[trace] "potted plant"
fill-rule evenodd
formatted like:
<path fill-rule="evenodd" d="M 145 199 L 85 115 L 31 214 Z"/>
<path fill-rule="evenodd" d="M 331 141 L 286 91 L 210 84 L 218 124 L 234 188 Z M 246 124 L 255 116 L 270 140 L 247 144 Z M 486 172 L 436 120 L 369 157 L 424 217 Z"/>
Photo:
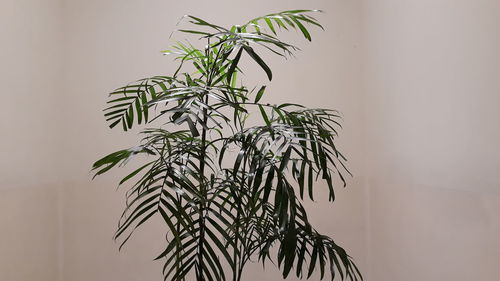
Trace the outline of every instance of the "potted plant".
<path fill-rule="evenodd" d="M 161 216 L 169 230 L 166 246 L 156 259 L 164 259 L 164 280 L 184 280 L 188 276 L 195 276 L 197 281 L 212 280 L 241 280 L 245 266 L 253 256 L 263 263 L 271 259 L 275 252 L 277 263 L 285 279 L 293 271 L 296 276 L 309 278 L 317 267 L 321 278 L 327 273 L 333 278 L 337 276 L 361 281 L 361 274 L 347 253 L 328 236 L 318 233 L 310 223 L 302 201 L 313 198 L 317 181 L 325 181 L 331 202 L 335 199 L 334 186 L 336 179 L 345 186 L 344 174 L 349 174 L 344 164 L 346 160 L 335 145 L 339 123 L 339 114 L 333 109 L 310 109 L 298 104 L 270 104 L 262 101 L 267 93 L 265 84 L 251 89 L 238 82 L 237 75 L 244 70 L 239 58 L 247 56 L 257 63 L 271 80 L 273 75 L 271 69 L 256 51 L 257 47 L 283 57 L 291 55 L 299 49 L 278 39 L 278 31 L 298 29 L 307 40 L 311 41 L 310 26 L 323 28 L 312 15 L 317 10 L 291 10 L 255 18 L 244 24 L 225 28 L 194 16 L 184 16 L 194 27 L 178 31 L 199 37 L 207 42 L 201 49 L 187 42 L 177 42 L 167 53 L 175 56 L 180 66 L 171 76 L 159 76 L 143 79 L 112 91 L 104 114 L 111 128 L 120 127 L 126 132 L 136 124 L 155 125 L 142 131 L 142 140 L 139 145 L 112 153 L 97 161 L 93 166 L 96 176 L 123 165 L 138 155 L 145 155 L 146 162 L 119 181 L 121 185 L 134 180 L 126 194 L 127 203 L 114 238 L 121 240 L 120 248 L 130 237 L 135 229 L 154 216 Z M 257 114 L 261 124 L 249 126 L 246 121 L 251 113 Z"/>

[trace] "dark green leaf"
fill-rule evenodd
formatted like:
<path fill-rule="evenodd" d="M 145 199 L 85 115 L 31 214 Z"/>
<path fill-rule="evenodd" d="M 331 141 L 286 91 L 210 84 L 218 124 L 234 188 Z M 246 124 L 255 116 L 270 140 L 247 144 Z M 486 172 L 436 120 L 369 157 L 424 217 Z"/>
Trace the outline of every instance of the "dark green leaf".
<path fill-rule="evenodd" d="M 261 87 L 257 93 L 256 98 L 255 96 L 255 101 L 253 102 L 257 103 L 259 102 L 263 95 L 266 88 L 266 86 L 261 86 Z"/>
<path fill-rule="evenodd" d="M 267 65 L 254 51 L 250 46 L 242 45 L 244 46 L 242 46 L 252 59 L 257 62 L 266 73 L 270 82 L 272 79 L 272 72 L 270 68 Z"/>
<path fill-rule="evenodd" d="M 267 126 L 271 126 L 270 120 L 269 119 L 264 108 L 262 107 L 264 106 L 259 105 L 259 110 L 260 108 L 261 115 L 265 122 Z"/>
<path fill-rule="evenodd" d="M 234 59 L 233 59 L 231 64 L 228 70 L 226 75 L 228 84 L 232 83 L 231 82 L 232 77 L 235 70 L 239 62 L 243 49 L 240 48 L 237 54 Z"/>

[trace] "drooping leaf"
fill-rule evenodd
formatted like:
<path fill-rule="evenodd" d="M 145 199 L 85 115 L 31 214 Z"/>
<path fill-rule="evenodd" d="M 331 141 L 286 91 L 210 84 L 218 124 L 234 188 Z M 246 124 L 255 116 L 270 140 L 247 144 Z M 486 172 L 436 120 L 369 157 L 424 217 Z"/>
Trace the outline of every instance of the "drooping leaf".
<path fill-rule="evenodd" d="M 258 56 L 250 46 L 247 46 L 243 45 L 242 47 L 253 60 L 258 63 L 261 67 L 266 73 L 270 82 L 272 79 L 272 72 L 271 70 L 260 56 Z"/>

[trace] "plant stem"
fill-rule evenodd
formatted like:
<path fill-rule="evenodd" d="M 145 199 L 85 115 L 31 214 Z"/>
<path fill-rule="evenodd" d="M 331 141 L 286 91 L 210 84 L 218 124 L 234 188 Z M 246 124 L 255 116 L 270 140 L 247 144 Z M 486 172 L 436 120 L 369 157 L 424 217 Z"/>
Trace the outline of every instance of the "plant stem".
<path fill-rule="evenodd" d="M 205 281 L 203 274 L 204 265 L 204 261 L 203 257 L 204 253 L 205 227 L 205 218 L 203 213 L 205 208 L 205 202 L 200 200 L 199 207 L 199 223 L 200 233 L 198 247 L 198 259 L 199 263 L 198 272 L 198 281 Z M 202 125 L 201 144 L 201 152 L 199 160 L 200 168 L 200 194 L 203 201 L 205 199 L 207 190 L 204 175 L 205 166 L 206 150 L 206 129 Z M 203 110 L 203 121 L 206 125 L 208 118 L 208 113 L 206 107 Z M 210 86 L 211 80 L 211 76 L 209 73 L 207 77 L 207 82 L 206 86 Z M 208 95 L 205 95 L 204 99 L 204 103 L 208 105 Z M 208 58 L 209 49 L 205 50 L 205 54 Z M 208 39 L 208 46 L 210 46 L 210 39 Z"/>
<path fill-rule="evenodd" d="M 235 256 L 234 263 L 235 261 L 235 266 L 233 274 L 234 278 L 233 277 L 234 281 L 237 281 L 241 279 L 241 277 L 243 266 L 242 260 L 244 259 L 245 255 L 244 251 L 245 249 L 244 245 L 244 241 L 240 241 L 241 249 L 238 249 L 238 241 L 241 240 L 239 228 L 240 228 L 241 212 L 242 210 L 241 201 L 238 201 L 238 205 L 236 221 L 235 236 L 235 243 L 234 247 L 235 255 L 236 257 L 236 252 L 239 251 L 239 262 Z M 246 154 L 243 158 L 243 166 L 241 180 L 239 194 L 236 194 L 240 199 L 244 197 L 241 194 L 243 190 L 246 179 L 246 174 L 245 174 L 247 162 L 247 157 Z"/>
<path fill-rule="evenodd" d="M 238 233 L 240 214 L 239 209 L 237 212 L 236 223 L 235 233 L 236 237 L 233 250 L 234 267 L 236 267 L 233 270 L 233 281 L 239 280 L 238 275 L 238 269 L 237 256 L 238 246 L 237 248 L 238 242 Z"/>
<path fill-rule="evenodd" d="M 200 200 L 199 207 L 199 221 L 200 233 L 198 247 L 199 262 L 198 273 L 198 281 L 204 281 L 203 273 L 204 265 L 203 257 L 204 253 L 205 227 L 205 218 L 203 213 L 205 208 L 205 202 Z M 202 146 L 200 158 L 200 176 L 201 180 L 200 185 L 200 192 L 202 200 L 204 200 L 206 196 L 206 184 L 204 176 L 205 163 L 206 151 L 206 128 L 202 128 L 201 145 Z M 203 109 L 203 118 L 205 124 L 207 121 L 207 109 Z M 208 101 L 208 97 L 205 98 L 205 103 L 209 102 Z"/>

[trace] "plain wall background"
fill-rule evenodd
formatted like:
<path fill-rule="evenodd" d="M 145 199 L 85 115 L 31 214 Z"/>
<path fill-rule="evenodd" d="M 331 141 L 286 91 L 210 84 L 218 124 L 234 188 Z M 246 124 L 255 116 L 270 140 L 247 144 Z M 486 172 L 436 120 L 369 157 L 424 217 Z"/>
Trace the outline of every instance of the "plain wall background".
<path fill-rule="evenodd" d="M 33 280 L 57 280 L 62 269 L 60 265 L 61 235 L 61 212 L 59 203 L 61 172 L 59 168 L 60 155 L 64 153 L 60 148 L 60 142 L 65 137 L 63 120 L 59 110 L 63 105 L 61 100 L 63 91 L 61 75 L 64 59 L 62 55 L 62 1 L 56 0 L 37 1 L 27 0 L 1 0 L 0 5 L 0 73 L 1 89 L 0 132 L 1 136 L 0 145 L 0 280 L 16 281 Z"/>
<path fill-rule="evenodd" d="M 366 159 L 367 199 L 369 280 L 498 280 L 498 262 L 500 258 L 500 149 L 500 54 L 500 35 L 498 28 L 500 21 L 500 1 L 434 0 L 379 0 L 363 2 L 363 91 Z"/>
<path fill-rule="evenodd" d="M 202 1 L 32 0 L 2 1 L 0 12 L 1 66 L 3 108 L 0 112 L 2 136 L 0 170 L 0 280 L 161 280 L 161 263 L 150 261 L 164 246 L 163 226 L 153 223 L 138 232 L 120 254 L 111 238 L 124 203 L 123 192 L 115 192 L 116 182 L 125 171 L 91 181 L 90 166 L 97 158 L 112 151 L 133 145 L 138 140 L 137 135 L 108 129 L 101 112 L 109 91 L 139 78 L 171 72 L 176 64 L 158 52 L 170 46 L 169 36 L 181 15 L 190 13 L 227 26 L 268 12 L 300 8 L 323 9 L 326 13 L 318 16 L 327 31 L 314 31 L 311 44 L 293 31 L 283 36 L 302 48 L 295 59 L 285 61 L 268 56 L 275 76 L 267 91 L 269 102 L 299 102 L 311 107 L 325 107 L 341 110 L 344 116 L 344 127 L 339 140 L 355 176 L 333 206 L 323 202 L 309 205 L 312 219 L 320 230 L 330 235 L 354 257 L 367 280 L 478 280 L 493 281 L 500 258 L 500 178 L 499 121 L 500 63 L 499 46 L 500 2 L 483 0 L 469 1 L 436 0 L 412 1 L 381 0 L 293 1 Z M 279 280 L 280 274 L 269 265 L 264 272 L 260 265 L 248 266 L 246 279 Z M 257 74 L 248 81 L 266 78 L 263 72 L 248 61 Z"/>

